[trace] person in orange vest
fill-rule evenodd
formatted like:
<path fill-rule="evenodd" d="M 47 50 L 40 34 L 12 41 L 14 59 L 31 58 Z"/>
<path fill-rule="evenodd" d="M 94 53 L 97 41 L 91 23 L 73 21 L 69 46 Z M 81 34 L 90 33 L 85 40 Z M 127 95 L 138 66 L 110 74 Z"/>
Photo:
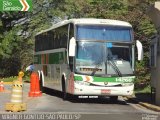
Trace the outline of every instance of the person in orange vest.
<path fill-rule="evenodd" d="M 28 71 L 32 73 L 33 72 L 35 68 L 33 64 L 31 63 L 26 69 L 26 71 Z"/>

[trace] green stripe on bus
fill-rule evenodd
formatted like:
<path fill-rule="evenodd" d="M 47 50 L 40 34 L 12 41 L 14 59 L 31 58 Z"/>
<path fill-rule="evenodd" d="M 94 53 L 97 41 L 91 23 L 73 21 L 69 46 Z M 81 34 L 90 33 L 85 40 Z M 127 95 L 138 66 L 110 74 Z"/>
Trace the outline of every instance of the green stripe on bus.
<path fill-rule="evenodd" d="M 116 78 L 114 77 L 107 78 L 99 77 L 93 77 L 95 83 L 96 82 L 116 82 Z"/>
<path fill-rule="evenodd" d="M 134 82 L 135 77 L 133 76 L 129 77 L 112 77 L 108 78 L 98 77 L 93 77 L 95 83 L 96 82 L 118 82 L 129 83 Z"/>
<path fill-rule="evenodd" d="M 63 52 L 59 52 L 57 53 L 44 54 L 36 55 L 34 57 L 34 63 L 37 64 L 61 64 L 67 61 L 65 60 L 64 56 L 65 53 Z"/>
<path fill-rule="evenodd" d="M 134 82 L 135 76 L 132 76 L 128 77 L 107 77 L 109 78 L 105 77 L 107 78 L 101 77 L 91 77 L 93 78 L 93 82 L 119 82 L 117 83 L 121 82 L 126 83 L 130 83 Z M 82 76 L 74 76 L 74 80 L 77 81 L 83 81 L 83 80 Z"/>
<path fill-rule="evenodd" d="M 64 62 L 64 57 L 63 52 L 58 52 L 60 53 L 53 53 L 49 54 L 49 64 L 60 64 Z"/>
<path fill-rule="evenodd" d="M 80 76 L 74 76 L 74 80 L 77 81 L 83 81 L 83 78 Z"/>
<path fill-rule="evenodd" d="M 41 64 L 41 55 L 35 55 L 34 58 L 34 63 L 37 64 Z"/>

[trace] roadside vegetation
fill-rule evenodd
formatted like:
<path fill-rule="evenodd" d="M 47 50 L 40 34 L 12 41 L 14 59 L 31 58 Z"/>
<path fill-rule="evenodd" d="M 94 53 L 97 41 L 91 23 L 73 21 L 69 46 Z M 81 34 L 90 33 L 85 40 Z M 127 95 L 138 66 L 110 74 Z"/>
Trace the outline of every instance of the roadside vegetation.
<path fill-rule="evenodd" d="M 1 78 L 0 81 L 7 82 L 12 82 L 12 81 L 17 79 L 19 77 L 15 76 L 10 76 L 12 77 Z"/>
<path fill-rule="evenodd" d="M 143 88 L 139 88 L 135 89 L 135 94 L 138 93 L 151 93 L 151 86 L 149 85 L 147 86 L 146 86 Z"/>
<path fill-rule="evenodd" d="M 7 82 L 13 82 L 13 81 L 18 79 L 18 76 L 10 76 L 12 77 L 8 77 L 0 78 L 0 81 Z M 28 74 L 26 75 L 22 78 L 23 82 L 30 82 L 30 78 Z"/>

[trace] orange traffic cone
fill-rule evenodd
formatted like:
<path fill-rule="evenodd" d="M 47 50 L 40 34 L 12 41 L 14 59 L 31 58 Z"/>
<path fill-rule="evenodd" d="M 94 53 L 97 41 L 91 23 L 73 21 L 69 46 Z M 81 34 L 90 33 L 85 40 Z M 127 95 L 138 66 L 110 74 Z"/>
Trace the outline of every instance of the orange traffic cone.
<path fill-rule="evenodd" d="M 0 83 L 0 92 L 3 92 L 4 90 L 4 85 L 2 80 Z"/>
<path fill-rule="evenodd" d="M 40 91 L 39 78 L 38 74 L 36 72 L 32 72 L 30 79 L 30 92 L 28 93 L 29 97 L 38 97 L 42 95 L 42 92 Z"/>

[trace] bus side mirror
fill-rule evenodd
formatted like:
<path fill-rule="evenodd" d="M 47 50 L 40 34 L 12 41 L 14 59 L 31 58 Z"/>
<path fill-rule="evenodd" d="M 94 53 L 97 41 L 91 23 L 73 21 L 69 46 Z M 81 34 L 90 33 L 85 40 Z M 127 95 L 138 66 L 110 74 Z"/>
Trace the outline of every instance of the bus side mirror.
<path fill-rule="evenodd" d="M 142 43 L 138 40 L 136 40 L 136 44 L 138 53 L 138 60 L 143 60 L 143 48 Z"/>
<path fill-rule="evenodd" d="M 73 36 L 70 40 L 69 47 L 69 57 L 74 57 L 75 56 L 76 42 L 75 38 Z"/>

